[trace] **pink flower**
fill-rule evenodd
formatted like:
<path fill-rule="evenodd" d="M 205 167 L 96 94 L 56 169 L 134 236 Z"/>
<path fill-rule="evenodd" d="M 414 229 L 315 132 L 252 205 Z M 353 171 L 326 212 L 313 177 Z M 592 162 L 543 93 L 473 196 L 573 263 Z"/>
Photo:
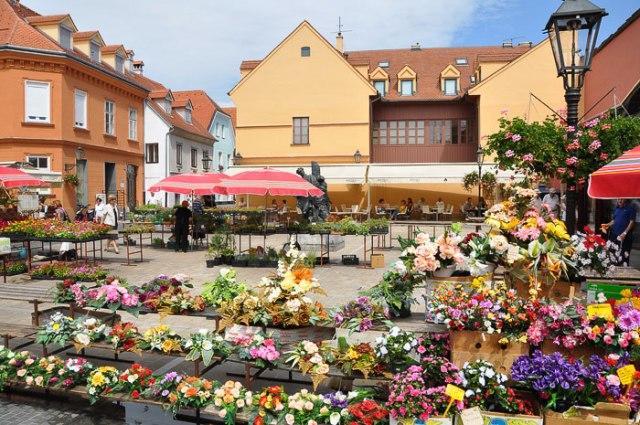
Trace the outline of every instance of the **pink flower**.
<path fill-rule="evenodd" d="M 608 154 L 604 152 L 602 152 L 599 157 L 600 160 L 603 161 L 607 160 L 608 158 Z"/>
<path fill-rule="evenodd" d="M 508 158 L 512 158 L 515 154 L 513 150 L 508 150 L 505 152 L 505 156 Z"/>
<path fill-rule="evenodd" d="M 513 134 L 511 138 L 512 140 L 512 141 L 516 142 L 521 140 L 522 138 L 522 136 L 518 134 Z"/>
<path fill-rule="evenodd" d="M 580 149 L 580 143 L 576 140 L 573 141 L 573 142 L 566 146 L 566 150 L 569 151 L 574 151 Z"/>
<path fill-rule="evenodd" d="M 523 155 L 523 161 L 528 162 L 532 162 L 534 160 L 534 156 L 530 153 Z"/>
<path fill-rule="evenodd" d="M 505 139 L 510 139 L 513 135 L 513 133 L 509 132 L 508 131 L 505 135 Z"/>
<path fill-rule="evenodd" d="M 566 161 L 565 161 L 568 166 L 573 166 L 577 164 L 578 160 L 576 157 L 569 157 L 571 158 L 567 158 Z"/>
<path fill-rule="evenodd" d="M 601 143 L 599 140 L 595 140 L 589 145 L 588 149 L 590 153 L 594 153 L 593 152 L 601 147 Z"/>
<path fill-rule="evenodd" d="M 566 171 L 566 169 L 562 167 L 561 167 L 557 169 L 558 174 L 564 174 Z"/>
<path fill-rule="evenodd" d="M 594 127 L 595 126 L 599 123 L 599 119 L 597 118 L 595 118 L 585 123 L 585 127 L 590 128 Z"/>
<path fill-rule="evenodd" d="M 575 132 L 575 127 L 573 126 L 568 126 L 567 125 L 566 130 L 568 133 Z"/>
<path fill-rule="evenodd" d="M 609 124 L 603 124 L 601 127 L 602 130 L 607 130 L 611 128 L 611 125 Z"/>

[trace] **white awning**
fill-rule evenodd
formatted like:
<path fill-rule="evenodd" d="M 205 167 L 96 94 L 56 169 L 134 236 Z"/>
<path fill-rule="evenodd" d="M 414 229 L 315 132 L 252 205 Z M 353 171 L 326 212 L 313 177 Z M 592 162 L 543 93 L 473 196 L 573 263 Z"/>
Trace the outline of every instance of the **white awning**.
<path fill-rule="evenodd" d="M 430 183 L 461 183 L 465 174 L 478 171 L 478 166 L 474 163 L 431 163 L 429 164 L 371 164 L 369 172 L 368 180 L 370 184 L 399 184 Z M 498 181 L 508 181 L 514 173 L 508 171 L 499 171 L 497 175 Z M 496 168 L 494 164 L 487 164 L 483 166 L 483 174 L 489 172 L 495 172 Z"/>
<path fill-rule="evenodd" d="M 365 184 L 365 175 L 367 164 L 328 164 L 320 166 L 320 172 L 328 184 Z M 224 172 L 231 176 L 246 171 L 258 170 L 264 167 L 256 166 L 233 165 Z M 285 166 L 275 165 L 269 167 L 279 170 L 295 173 L 299 166 Z M 311 174 L 311 169 L 310 165 L 302 166 L 306 174 Z"/>

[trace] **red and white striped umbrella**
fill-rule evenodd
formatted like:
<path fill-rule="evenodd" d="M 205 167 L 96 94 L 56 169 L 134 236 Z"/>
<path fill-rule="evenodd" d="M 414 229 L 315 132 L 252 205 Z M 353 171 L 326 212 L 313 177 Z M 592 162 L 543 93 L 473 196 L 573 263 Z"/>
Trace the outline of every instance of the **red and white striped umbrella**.
<path fill-rule="evenodd" d="M 17 168 L 5 167 L 0 166 L 0 185 L 6 188 L 28 187 L 45 186 L 48 184 L 42 180 L 27 173 Z"/>
<path fill-rule="evenodd" d="M 149 188 L 148 191 L 152 193 L 163 191 L 188 195 L 212 195 L 216 193 L 214 190 L 220 183 L 229 177 L 223 173 L 188 173 L 186 174 L 179 174 L 170 176 L 160 181 Z"/>
<path fill-rule="evenodd" d="M 624 198 L 640 198 L 640 146 L 637 146 L 601 168 L 590 175 L 588 193 L 591 198 L 607 199 Z"/>
<path fill-rule="evenodd" d="M 313 196 L 318 197 L 323 196 L 324 192 L 296 174 L 269 168 L 257 170 L 241 172 L 223 181 L 216 189 L 216 193 L 224 195 L 251 195 L 264 196 L 268 195 L 275 196 Z"/>

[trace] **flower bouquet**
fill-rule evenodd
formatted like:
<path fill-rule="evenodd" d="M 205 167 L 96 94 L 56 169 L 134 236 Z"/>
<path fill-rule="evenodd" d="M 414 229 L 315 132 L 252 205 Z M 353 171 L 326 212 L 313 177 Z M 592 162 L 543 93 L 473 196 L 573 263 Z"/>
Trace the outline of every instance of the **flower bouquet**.
<path fill-rule="evenodd" d="M 370 289 L 362 292 L 363 295 L 369 296 L 375 301 L 382 303 L 388 307 L 391 317 L 409 317 L 411 314 L 411 304 L 415 302 L 413 294 L 415 288 L 424 282 L 424 275 L 414 270 L 411 261 L 398 260 L 385 272 L 381 281 Z"/>
<path fill-rule="evenodd" d="M 393 372 L 398 372 L 405 369 L 409 366 L 417 363 L 416 360 L 418 351 L 419 341 L 413 333 L 404 331 L 396 326 L 390 329 L 389 335 L 384 335 L 376 339 L 375 344 L 375 352 L 379 361 L 387 366 L 387 368 Z"/>
<path fill-rule="evenodd" d="M 502 257 L 508 249 L 508 242 L 504 236 L 495 234 L 473 233 L 469 233 L 460 244 L 461 250 L 465 257 L 467 267 L 473 276 L 480 276 L 485 275 L 494 271 L 497 264 L 501 262 Z"/>
<path fill-rule="evenodd" d="M 360 296 L 355 300 L 351 301 L 344 305 L 335 309 L 330 313 L 333 323 L 336 327 L 348 329 L 351 332 L 364 332 L 380 326 L 390 327 L 394 325 L 389 319 L 388 311 L 382 306 L 374 302 L 367 296 Z"/>
<path fill-rule="evenodd" d="M 349 413 L 348 407 L 363 400 L 366 396 L 368 392 L 362 391 L 353 391 L 346 394 L 340 391 L 337 391 L 332 393 L 324 394 L 319 397 L 321 404 L 318 417 L 318 423 L 334 425 L 350 424 L 349 419 L 350 414 Z"/>
<path fill-rule="evenodd" d="M 138 342 L 142 337 L 137 327 L 132 322 L 122 322 L 114 325 L 111 329 L 107 338 L 107 340 L 117 352 L 135 352 L 139 353 Z"/>
<path fill-rule="evenodd" d="M 58 357 L 51 355 L 53 356 L 44 357 L 39 359 L 28 368 L 28 373 L 22 378 L 27 385 L 33 385 L 39 387 L 45 387 L 55 383 L 59 372 L 64 366 L 64 361 Z M 51 382 L 52 378 L 55 381 Z"/>
<path fill-rule="evenodd" d="M 24 379 L 37 360 L 37 357 L 28 351 L 24 350 L 16 353 L 9 350 L 6 354 L 7 362 L 6 360 L 7 369 L 6 373 L 7 379 Z"/>
<path fill-rule="evenodd" d="M 197 333 L 192 333 L 190 337 L 183 340 L 182 345 L 185 352 L 187 352 L 185 359 L 189 361 L 198 361 L 201 359 L 205 366 L 209 366 L 215 357 L 223 359 L 230 355 L 232 348 L 226 340 L 220 335 L 206 329 L 200 329 Z"/>
<path fill-rule="evenodd" d="M 49 379 L 49 384 L 55 387 L 69 389 L 79 385 L 84 385 L 87 381 L 87 379 L 91 372 L 94 368 L 93 365 L 83 358 L 70 358 L 65 361 L 63 367 L 58 371 L 58 375 Z"/>
<path fill-rule="evenodd" d="M 389 411 L 375 401 L 370 399 L 367 399 L 353 404 L 348 407 L 348 425 L 381 425 L 387 423 Z"/>
<path fill-rule="evenodd" d="M 421 358 L 425 356 L 449 357 L 451 352 L 450 338 L 448 332 L 444 333 L 436 332 L 431 332 L 424 334 L 418 338 L 418 345 L 416 349 L 417 352 Z"/>
<path fill-rule="evenodd" d="M 621 354 L 627 351 L 633 360 L 640 359 L 640 309 L 632 302 L 626 302 L 624 298 L 617 303 L 610 301 L 612 314 L 606 317 L 600 316 L 587 316 L 588 325 L 584 328 L 588 340 L 598 348 L 602 348 L 608 352 L 616 352 Z"/>
<path fill-rule="evenodd" d="M 320 346 L 310 341 L 303 341 L 295 346 L 293 350 L 285 353 L 290 356 L 284 362 L 290 364 L 291 368 L 298 366 L 301 373 L 311 375 L 314 390 L 326 378 L 329 371 L 329 365 L 323 357 L 323 353 L 327 351 L 329 347 Z"/>
<path fill-rule="evenodd" d="M 144 351 L 159 351 L 164 353 L 181 352 L 182 350 L 182 339 L 175 331 L 171 330 L 168 326 L 163 324 L 149 329 L 143 333 L 142 337 L 138 342 L 138 348 Z"/>
<path fill-rule="evenodd" d="M 67 303 L 71 303 L 75 301 L 75 294 L 71 291 L 71 287 L 76 284 L 76 281 L 72 279 L 65 279 L 61 282 L 57 282 L 53 294 L 54 302 L 61 304 Z"/>
<path fill-rule="evenodd" d="M 212 403 L 214 384 L 213 382 L 203 378 L 198 378 L 193 376 L 189 376 L 180 381 L 175 390 L 170 393 L 168 397 L 169 403 L 168 409 L 175 415 L 182 409 L 186 408 L 199 409 L 203 408 Z"/>
<path fill-rule="evenodd" d="M 535 346 L 539 346 L 543 343 L 545 339 L 550 339 L 555 349 L 560 349 L 573 350 L 577 347 L 587 342 L 587 334 L 585 330 L 589 323 L 587 319 L 585 306 L 578 298 L 572 298 L 561 303 L 545 300 L 536 300 L 528 307 L 531 323 L 527 331 L 527 338 L 529 343 Z"/>
<path fill-rule="evenodd" d="M 464 262 L 464 257 L 459 246 L 463 239 L 460 235 L 461 227 L 460 223 L 455 223 L 441 235 L 434 238 L 425 233 L 418 233 L 413 240 L 398 237 L 402 251 L 400 258 L 409 261 L 413 269 L 424 274 L 428 273 L 435 276 L 451 276 L 456 266 L 461 266 Z"/>
<path fill-rule="evenodd" d="M 286 412 L 286 405 L 288 400 L 288 396 L 282 386 L 273 386 L 263 389 L 261 393 L 253 395 L 253 401 L 249 409 L 249 417 L 248 424 L 253 425 L 269 425 L 273 423 L 282 424 L 284 420 L 284 416 Z"/>
<path fill-rule="evenodd" d="M 109 309 L 113 312 L 122 309 L 137 317 L 140 307 L 139 296 L 132 291 L 117 278 L 109 276 L 101 286 L 81 292 L 72 287 L 72 290 L 76 296 L 76 304 L 81 307 L 85 305 L 96 309 L 103 308 Z"/>
<path fill-rule="evenodd" d="M 595 233 L 587 226 L 584 227 L 584 233 L 578 232 L 571 239 L 575 247 L 575 252 L 572 258 L 576 266 L 575 269 L 579 272 L 592 271 L 601 276 L 607 276 L 614 270 L 616 265 L 621 261 L 621 251 L 619 245 L 610 241 L 606 240 L 601 236 Z"/>
<path fill-rule="evenodd" d="M 59 346 L 65 346 L 73 337 L 77 329 L 74 319 L 60 312 L 56 312 L 51 317 L 48 323 L 37 331 L 36 338 L 36 343 L 47 345 L 51 344 L 55 344 Z"/>
<path fill-rule="evenodd" d="M 142 394 L 142 398 L 157 400 L 163 403 L 165 407 L 170 403 L 169 396 L 176 391 L 178 386 L 185 376 L 174 371 L 171 371 L 156 379 L 155 382 L 147 387 Z"/>
<path fill-rule="evenodd" d="M 155 383 L 155 379 L 152 375 L 152 371 L 151 370 L 140 365 L 141 364 L 134 363 L 131 367 L 123 372 L 119 374 L 118 382 L 114 390 L 121 393 L 124 393 L 130 396 L 134 399 L 139 399 L 142 392 L 146 390 Z"/>
<path fill-rule="evenodd" d="M 366 380 L 372 374 L 382 374 L 383 367 L 380 363 L 372 346 L 368 343 L 361 343 L 353 345 L 348 344 L 345 337 L 338 337 L 338 348 L 335 354 L 324 356 L 332 359 L 331 363 L 336 363 L 344 374 L 348 376 L 353 376 L 355 371 L 360 372 Z"/>
<path fill-rule="evenodd" d="M 469 407 L 479 406 L 484 411 L 532 415 L 532 411 L 525 402 L 519 401 L 512 390 L 507 388 L 505 384 L 508 380 L 507 376 L 501 373 L 497 372 L 492 364 L 483 360 L 477 360 L 470 363 L 465 363 L 460 373 L 462 380 L 460 387 L 465 390 L 465 404 Z"/>
<path fill-rule="evenodd" d="M 200 296 L 192 296 L 188 290 L 194 287 L 188 282 L 188 277 L 184 275 L 178 275 L 171 277 L 164 275 L 159 275 L 151 281 L 136 289 L 142 305 L 150 311 L 168 315 L 182 314 L 186 312 L 199 311 L 203 311 L 205 307 L 204 299 Z"/>
<path fill-rule="evenodd" d="M 87 385 L 86 387 L 89 400 L 91 404 L 96 403 L 101 397 L 109 394 L 116 388 L 119 380 L 119 372 L 116 368 L 109 366 L 101 366 L 91 372 L 87 380 Z"/>
<path fill-rule="evenodd" d="M 206 304 L 217 308 L 224 302 L 228 302 L 234 299 L 234 298 L 248 289 L 246 284 L 237 281 L 237 274 L 235 270 L 231 268 L 221 268 L 217 277 L 214 281 L 205 283 L 201 294 Z"/>
<path fill-rule="evenodd" d="M 320 409 L 322 406 L 322 402 L 321 397 L 316 394 L 310 393 L 307 389 L 303 389 L 298 392 L 288 397 L 287 408 L 287 412 L 284 417 L 286 425 L 292 425 L 296 424 L 305 425 L 316 425 L 320 415 Z"/>
<path fill-rule="evenodd" d="M 219 417 L 224 419 L 225 425 L 234 425 L 236 422 L 236 414 L 238 409 L 242 409 L 246 406 L 252 404 L 253 395 L 251 391 L 247 391 L 240 382 L 230 381 L 227 381 L 213 392 L 213 403 L 216 408 L 219 409 L 218 413 Z"/>
<path fill-rule="evenodd" d="M 105 339 L 109 332 L 109 328 L 98 319 L 90 317 L 86 317 L 84 318 L 79 318 L 75 319 L 76 330 L 73 336 L 73 342 L 77 351 L 87 347 L 93 342 L 98 342 Z"/>
<path fill-rule="evenodd" d="M 428 387 L 433 387 L 445 384 L 450 384 L 458 386 L 462 384 L 462 379 L 460 375 L 460 369 L 446 358 L 433 356 L 424 356 L 421 361 L 422 372 L 423 378 Z"/>
<path fill-rule="evenodd" d="M 270 334 L 266 334 L 263 332 L 259 332 L 250 336 L 239 336 L 233 340 L 233 344 L 237 347 L 237 352 L 240 359 L 252 362 L 259 368 L 272 368 L 276 366 L 279 358 L 281 358 L 280 345 L 277 339 Z"/>

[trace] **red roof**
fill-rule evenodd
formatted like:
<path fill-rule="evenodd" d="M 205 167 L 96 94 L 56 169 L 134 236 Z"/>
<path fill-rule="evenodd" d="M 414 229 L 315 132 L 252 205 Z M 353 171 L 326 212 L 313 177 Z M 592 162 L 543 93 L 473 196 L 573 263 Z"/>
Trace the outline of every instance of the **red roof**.
<path fill-rule="evenodd" d="M 511 47 L 495 46 L 435 48 L 370 50 L 345 52 L 344 56 L 352 66 L 368 66 L 369 73 L 376 69 L 380 62 L 388 62 L 390 66 L 383 68 L 389 76 L 389 91 L 383 99 L 401 101 L 432 100 L 457 100 L 470 88 L 471 84 L 470 78 L 474 73 L 478 63 L 495 61 L 506 62 L 512 61 L 531 49 L 529 45 Z M 460 94 L 456 96 L 447 96 L 442 93 L 440 85 L 440 73 L 451 64 L 460 72 Z M 397 86 L 398 82 L 397 74 L 407 65 L 417 74 L 417 92 L 412 96 L 400 96 Z M 241 63 L 240 70 L 250 71 L 259 65 L 260 60 L 246 60 Z M 456 59 L 466 59 L 468 65 L 456 65 Z"/>
<path fill-rule="evenodd" d="M 90 39 L 95 36 L 99 32 L 95 30 L 93 31 L 80 31 L 73 33 L 73 39 L 76 40 L 85 40 Z"/>
<path fill-rule="evenodd" d="M 57 15 L 37 15 L 27 16 L 24 18 L 28 23 L 33 24 L 57 23 L 69 17 L 70 19 L 70 15 L 66 14 L 59 14 Z"/>
<path fill-rule="evenodd" d="M 237 108 L 235 107 L 226 107 L 222 109 L 226 114 L 230 116 L 234 130 L 236 128 L 237 124 Z"/>
<path fill-rule="evenodd" d="M 193 108 L 192 113 L 194 119 L 204 128 L 209 129 L 213 121 L 216 112 L 226 113 L 214 100 L 210 98 L 206 92 L 202 90 L 193 90 L 189 91 L 183 91 L 173 92 L 175 100 L 190 100 Z"/>

